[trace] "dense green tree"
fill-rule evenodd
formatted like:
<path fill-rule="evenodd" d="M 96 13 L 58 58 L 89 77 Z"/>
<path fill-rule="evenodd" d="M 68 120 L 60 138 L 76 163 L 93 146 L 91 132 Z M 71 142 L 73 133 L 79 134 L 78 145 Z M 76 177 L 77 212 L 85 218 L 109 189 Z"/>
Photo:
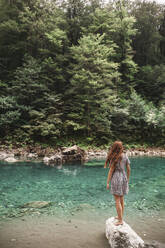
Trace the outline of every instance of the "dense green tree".
<path fill-rule="evenodd" d="M 132 87 L 133 85 L 134 76 L 137 71 L 137 66 L 133 59 L 134 52 L 132 48 L 132 39 L 135 35 L 137 30 L 136 30 L 134 26 L 135 22 L 135 18 L 133 16 L 129 16 L 128 11 L 127 13 L 126 5 L 125 1 L 117 1 L 115 6 L 116 20 L 118 28 L 115 39 L 118 46 L 118 50 L 117 51 L 118 55 L 118 59 L 120 62 L 120 70 L 122 77 L 122 81 L 121 88 L 123 88 L 123 94 L 125 90 L 129 90 L 129 87 Z"/>
<path fill-rule="evenodd" d="M 23 130 L 29 134 L 29 136 L 35 140 L 41 140 L 50 139 L 50 142 L 57 139 L 60 135 L 61 127 L 62 123 L 61 119 L 62 111 L 62 105 L 61 98 L 60 94 L 57 94 L 50 83 L 45 80 L 44 67 L 39 60 L 37 60 L 30 56 L 26 56 L 25 61 L 22 67 L 18 68 L 15 73 L 15 80 L 13 80 L 12 87 L 11 91 L 20 107 L 21 119 L 20 123 Z"/>
<path fill-rule="evenodd" d="M 19 126 L 20 115 L 21 115 L 20 111 L 20 107 L 17 103 L 15 97 L 7 96 L 2 96 L 4 97 L 0 97 L 0 133 L 1 137 L 5 137 L 5 135 L 8 135 L 11 130 Z"/>
<path fill-rule="evenodd" d="M 141 96 L 142 96 L 150 101 L 151 101 L 157 106 L 162 105 L 160 104 L 165 104 L 165 65 L 161 64 L 159 65 L 157 65 L 153 66 L 149 65 L 141 67 L 138 74 L 137 73 L 136 85 L 135 90 L 136 88 L 137 92 L 141 94 Z"/>
<path fill-rule="evenodd" d="M 114 52 L 113 48 L 109 49 L 102 43 L 104 36 L 89 34 L 91 35 L 84 36 L 79 40 L 79 46 L 73 46 L 71 50 L 76 64 L 73 64 L 73 75 L 71 79 L 71 87 L 68 88 L 66 94 L 68 101 L 67 110 L 68 108 L 67 119 L 65 125 L 69 132 L 77 134 L 81 134 L 84 138 L 91 137 L 99 137 L 102 139 L 109 135 L 110 131 L 110 112 L 113 107 L 115 99 L 116 88 L 114 83 L 119 74 L 117 70 L 118 68 L 118 64 L 113 62 L 108 62 L 107 58 Z"/>
<path fill-rule="evenodd" d="M 148 64 L 153 65 L 157 64 L 160 59 L 160 43 L 162 39 L 161 35 L 159 31 L 160 27 L 160 21 L 162 14 L 162 7 L 154 1 L 153 2 L 145 1 L 137 1 L 134 9 L 132 14 L 136 17 L 136 22 L 135 27 L 136 27 L 138 31 L 134 39 L 133 40 L 133 46 L 135 51 L 136 51 L 135 55 L 135 59 L 136 63 L 141 66 L 146 65 Z"/>
<path fill-rule="evenodd" d="M 17 0 L 12 3 L 13 2 L 2 0 L 0 0 L 0 75 L 1 79 L 10 78 L 10 76 L 12 77 L 13 70 L 18 66 L 21 64 L 21 60 L 24 54 L 25 42 L 24 44 L 25 39 L 25 35 L 19 22 L 18 19 L 19 13 L 21 9 L 22 11 L 23 6 L 22 2 Z"/>
<path fill-rule="evenodd" d="M 118 88 L 123 94 L 128 95 L 130 92 L 129 88 L 134 85 L 133 83 L 134 75 L 137 71 L 137 66 L 133 60 L 133 55 L 134 53 L 132 47 L 132 37 L 136 34 L 136 30 L 134 27 L 135 20 L 134 17 L 128 15 L 125 7 L 122 2 L 117 2 L 114 9 L 111 5 L 107 8 L 103 9 L 96 9 L 94 13 L 91 14 L 92 18 L 92 22 L 86 30 L 86 34 L 88 32 L 99 34 L 104 34 L 104 42 L 108 48 L 114 47 L 115 51 L 113 55 L 114 57 L 110 56 L 109 60 L 119 63 L 120 80 L 118 77 Z"/>
<path fill-rule="evenodd" d="M 163 145 L 165 136 L 165 113 L 164 104 L 159 107 L 161 108 L 156 108 L 153 103 L 145 100 L 139 95 L 133 90 L 130 96 L 130 99 L 125 100 L 120 100 L 114 109 L 112 113 L 113 124 L 112 127 L 112 131 L 116 137 L 120 136 L 122 140 L 124 140 L 128 143 L 134 142 L 141 143 L 147 143 L 151 145 L 157 145 L 155 144 Z"/>
<path fill-rule="evenodd" d="M 163 145 L 163 141 L 165 137 L 165 111 L 164 107 L 165 101 L 165 52 L 164 48 L 165 40 L 164 5 L 160 5 L 155 2 L 123 0 L 108 1 L 100 0 L 54 0 L 50 1 L 40 0 L 0 0 L 0 142 L 8 144 L 20 142 L 26 144 L 38 142 L 60 145 L 69 144 L 73 142 L 82 142 L 99 144 L 107 143 L 112 139 L 120 138 L 128 143 L 135 142 L 141 143 L 146 142 L 153 144 Z"/>
<path fill-rule="evenodd" d="M 160 27 L 159 32 L 161 36 L 160 46 L 160 50 L 161 62 L 164 63 L 165 63 L 165 9 L 164 12 L 162 14 L 160 25 Z"/>

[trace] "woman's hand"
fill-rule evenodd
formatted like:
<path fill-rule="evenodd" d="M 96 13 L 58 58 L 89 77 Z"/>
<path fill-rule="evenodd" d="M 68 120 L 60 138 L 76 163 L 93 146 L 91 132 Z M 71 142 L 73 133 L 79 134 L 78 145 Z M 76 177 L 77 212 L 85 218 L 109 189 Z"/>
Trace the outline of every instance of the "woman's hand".
<path fill-rule="evenodd" d="M 109 183 L 107 183 L 107 189 L 109 189 Z"/>

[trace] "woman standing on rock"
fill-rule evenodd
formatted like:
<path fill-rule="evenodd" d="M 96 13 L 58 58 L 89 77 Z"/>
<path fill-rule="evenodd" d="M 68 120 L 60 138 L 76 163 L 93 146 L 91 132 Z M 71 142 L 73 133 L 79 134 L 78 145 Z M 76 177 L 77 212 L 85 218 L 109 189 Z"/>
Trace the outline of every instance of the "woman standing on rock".
<path fill-rule="evenodd" d="M 104 167 L 105 168 L 107 167 L 107 163 L 109 163 L 109 171 L 107 181 L 107 189 L 109 189 L 109 184 L 111 180 L 111 192 L 114 196 L 116 204 L 117 218 L 116 216 L 117 223 L 116 221 L 115 225 L 122 225 L 123 223 L 124 203 L 124 195 L 128 193 L 129 188 L 128 183 L 129 183 L 130 171 L 130 161 L 127 156 L 127 155 L 123 153 L 123 146 L 121 141 L 115 141 L 107 156 Z M 127 170 L 127 176 L 125 170 L 125 166 Z"/>

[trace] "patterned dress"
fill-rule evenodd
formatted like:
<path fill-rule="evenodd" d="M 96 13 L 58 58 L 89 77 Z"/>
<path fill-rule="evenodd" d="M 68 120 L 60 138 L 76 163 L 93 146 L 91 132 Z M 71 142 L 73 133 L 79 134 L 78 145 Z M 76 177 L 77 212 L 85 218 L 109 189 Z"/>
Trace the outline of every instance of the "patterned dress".
<path fill-rule="evenodd" d="M 111 194 L 115 195 L 122 196 L 125 194 L 128 194 L 129 189 L 127 177 L 125 170 L 125 167 L 128 162 L 130 165 L 130 161 L 126 154 L 123 154 L 122 157 L 121 161 L 116 164 L 114 171 L 112 175 L 111 182 Z"/>

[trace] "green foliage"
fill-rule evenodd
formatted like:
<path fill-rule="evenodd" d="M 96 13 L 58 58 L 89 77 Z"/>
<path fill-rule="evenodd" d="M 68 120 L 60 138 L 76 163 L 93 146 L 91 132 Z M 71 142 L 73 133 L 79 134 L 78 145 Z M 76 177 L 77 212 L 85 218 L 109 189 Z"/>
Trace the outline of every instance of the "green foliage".
<path fill-rule="evenodd" d="M 134 26 L 136 22 L 136 20 L 133 16 L 129 16 L 129 15 L 123 3 L 125 1 L 121 1 L 116 3 L 116 24 L 118 28 L 117 31 L 116 42 L 118 46 L 118 50 L 120 65 L 120 71 L 122 75 L 122 81 L 121 88 L 123 85 L 125 90 L 126 86 L 128 90 L 130 88 L 128 87 L 133 85 L 132 83 L 134 79 L 134 76 L 137 71 L 137 64 L 133 61 L 133 57 L 134 53 L 132 47 L 132 39 L 135 35 L 137 31 L 137 30 Z"/>
<path fill-rule="evenodd" d="M 5 136 L 5 135 L 12 126 L 12 128 L 17 126 L 17 122 L 19 121 L 21 113 L 20 115 L 20 112 L 19 107 L 17 103 L 15 98 L 10 96 L 2 96 L 4 97 L 0 97 L 0 132 L 1 136 Z"/>
<path fill-rule="evenodd" d="M 159 108 L 155 107 L 152 102 L 148 102 L 146 101 L 134 91 L 130 94 L 130 99 L 122 101 L 113 113 L 114 123 L 122 123 L 122 125 L 119 124 L 118 127 L 121 130 L 116 130 L 116 126 L 114 126 L 114 132 L 118 131 L 118 135 L 121 131 L 121 136 L 128 142 L 132 143 L 131 141 L 132 139 L 138 143 L 145 143 L 145 141 L 152 143 L 153 142 L 163 145 L 165 134 L 165 118 L 164 105 Z M 127 134 L 127 136 L 124 135 L 125 131 Z"/>
<path fill-rule="evenodd" d="M 160 45 L 161 40 L 163 43 L 163 34 L 158 30 L 163 30 L 163 20 L 161 21 L 164 9 L 163 6 L 158 4 L 154 1 L 149 2 L 147 1 L 137 1 L 132 12 L 136 19 L 135 27 L 137 28 L 138 32 L 137 32 L 134 40 L 133 41 L 133 45 L 135 52 L 136 50 L 135 56 L 135 60 L 139 65 L 143 66 L 148 64 L 152 65 L 159 64 L 161 54 L 159 53 L 161 52 L 160 47 L 161 43 Z"/>
<path fill-rule="evenodd" d="M 130 93 L 130 89 L 133 84 L 134 75 L 137 71 L 137 66 L 133 59 L 133 55 L 134 53 L 132 49 L 132 39 L 135 35 L 137 30 L 133 27 L 136 21 L 134 17 L 128 15 L 127 11 L 122 3 L 116 3 L 113 10 L 112 7 L 103 9 L 99 8 L 95 10 L 95 12 L 91 14 L 92 21 L 88 28 L 84 29 L 84 32 L 87 33 L 89 32 L 97 34 L 104 35 L 103 41 L 106 46 L 110 50 L 114 50 L 111 54 L 108 59 L 111 61 L 118 62 L 118 72 L 120 73 L 120 77 L 118 77 L 117 83 L 118 89 L 118 93 L 121 93 L 127 95 Z"/>
<path fill-rule="evenodd" d="M 135 89 L 136 89 L 138 93 L 139 93 L 144 97 L 145 97 L 150 101 L 151 101 L 157 106 L 158 106 L 165 103 L 165 66 L 164 64 L 160 64 L 160 65 L 151 66 L 151 65 L 144 66 L 140 68 L 138 75 L 137 73 L 136 85 Z"/>
<path fill-rule="evenodd" d="M 101 138 L 99 139 L 104 139 L 102 135 L 110 133 L 110 113 L 115 97 L 116 96 L 112 93 L 114 88 L 113 83 L 118 76 L 118 64 L 113 62 L 109 62 L 108 58 L 113 52 L 113 48 L 111 49 L 108 48 L 102 43 L 104 36 L 89 34 L 91 35 L 84 35 L 79 41 L 79 46 L 73 46 L 71 49 L 73 56 L 75 64 L 73 64 L 73 75 L 71 78 L 71 86 L 66 93 L 66 97 L 69 98 L 67 107 L 71 110 L 67 115 L 67 119 L 68 119 L 65 123 L 66 128 L 75 133 L 81 132 L 81 135 L 86 135 L 87 142 L 91 142 L 96 136 Z"/>
<path fill-rule="evenodd" d="M 34 0 L 18 0 L 10 1 L 0 0 L 0 134 L 1 144 L 14 145 L 39 144 L 60 146 L 65 145 L 79 144 L 83 147 L 107 145 L 115 139 L 120 139 L 133 147 L 137 144 L 152 144 L 163 145 L 165 134 L 165 48 L 165 24 L 164 5 L 160 5 L 155 2 L 121 0 L 107 3 L 101 0 L 68 0 L 56 1 Z"/>
<path fill-rule="evenodd" d="M 62 122 L 61 121 L 61 114 L 60 110 L 61 106 L 61 98 L 59 94 L 58 96 L 49 81 L 45 81 L 45 76 L 42 70 L 42 64 L 34 58 L 29 56 L 25 56 L 25 61 L 22 67 L 18 68 L 15 73 L 15 80 L 13 80 L 12 89 L 12 93 L 15 97 L 18 103 L 23 106 L 25 106 L 21 108 L 21 113 L 23 121 L 21 127 L 24 131 L 28 133 L 31 138 L 35 139 L 42 139 L 49 138 L 53 140 L 60 136 Z"/>

